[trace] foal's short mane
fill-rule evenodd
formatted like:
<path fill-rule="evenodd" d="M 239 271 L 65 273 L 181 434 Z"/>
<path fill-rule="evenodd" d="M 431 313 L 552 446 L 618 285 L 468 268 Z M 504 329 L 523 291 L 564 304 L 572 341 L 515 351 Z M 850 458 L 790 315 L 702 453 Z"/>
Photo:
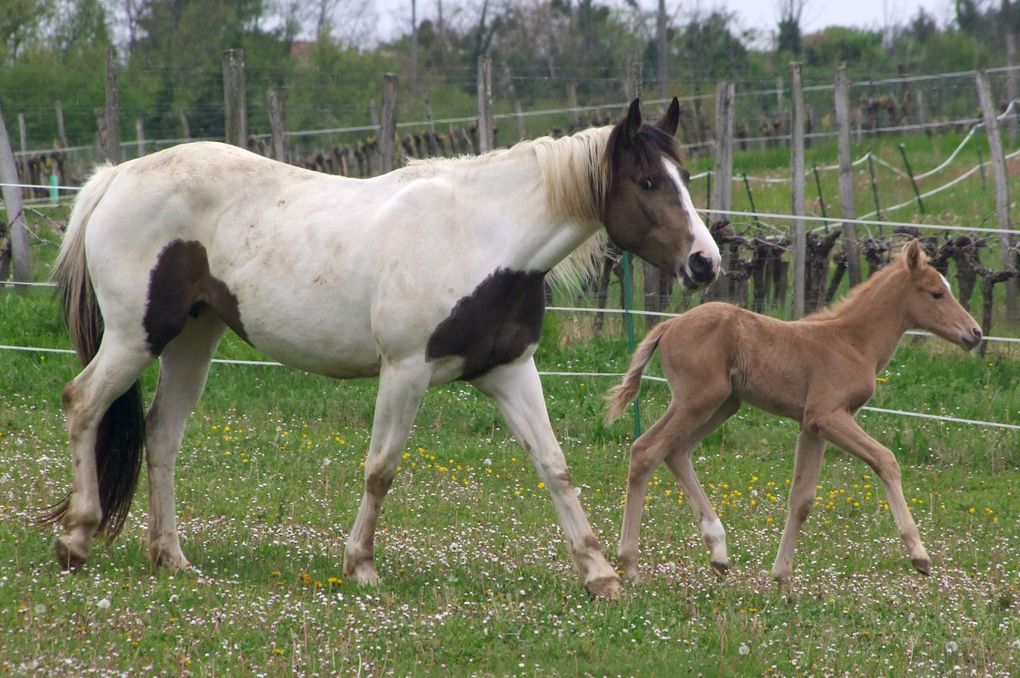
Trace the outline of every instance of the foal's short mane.
<path fill-rule="evenodd" d="M 851 304 L 860 297 L 868 292 L 871 288 L 881 284 L 897 271 L 907 266 L 904 254 L 901 250 L 886 266 L 877 271 L 868 279 L 855 287 L 842 299 L 830 307 L 824 308 L 805 317 L 805 320 L 827 320 L 839 315 L 841 309 Z M 922 263 L 927 265 L 927 257 L 922 253 Z"/>

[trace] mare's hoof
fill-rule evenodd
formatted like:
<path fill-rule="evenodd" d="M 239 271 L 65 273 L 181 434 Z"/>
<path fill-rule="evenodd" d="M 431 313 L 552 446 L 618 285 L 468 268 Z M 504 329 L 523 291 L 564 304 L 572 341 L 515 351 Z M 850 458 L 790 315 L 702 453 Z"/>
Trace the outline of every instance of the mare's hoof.
<path fill-rule="evenodd" d="M 724 577 L 728 572 L 729 568 L 729 564 L 725 562 L 721 562 L 711 561 L 711 566 L 717 575 Z"/>
<path fill-rule="evenodd" d="M 373 561 L 363 561 L 352 567 L 345 568 L 345 575 L 359 585 L 366 586 L 377 586 L 380 582 L 380 578 L 374 566 Z"/>
<path fill-rule="evenodd" d="M 931 561 L 927 558 L 913 558 L 911 561 L 913 567 L 926 576 L 930 576 L 931 570 Z"/>
<path fill-rule="evenodd" d="M 584 584 L 590 597 L 598 599 L 613 600 L 618 600 L 621 594 L 620 578 L 616 576 L 605 576 L 589 581 Z"/>
<path fill-rule="evenodd" d="M 55 556 L 62 571 L 79 572 L 85 564 L 86 558 L 85 554 L 77 553 L 64 542 L 63 538 L 58 538 L 54 545 Z"/>

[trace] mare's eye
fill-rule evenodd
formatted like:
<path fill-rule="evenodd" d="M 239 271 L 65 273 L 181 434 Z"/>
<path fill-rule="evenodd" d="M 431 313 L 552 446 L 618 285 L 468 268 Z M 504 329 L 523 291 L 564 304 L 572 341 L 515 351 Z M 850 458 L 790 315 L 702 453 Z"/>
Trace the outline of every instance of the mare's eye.
<path fill-rule="evenodd" d="M 938 300 L 943 298 L 944 296 L 944 292 L 940 291 L 936 291 L 931 293 L 931 295 L 934 299 Z"/>
<path fill-rule="evenodd" d="M 645 177 L 640 180 L 639 184 L 642 190 L 649 191 L 653 190 L 657 187 L 657 183 L 655 179 L 651 177 Z"/>
<path fill-rule="evenodd" d="M 689 171 L 685 169 L 681 169 L 681 176 L 685 184 L 689 186 L 691 179 L 691 175 Z"/>

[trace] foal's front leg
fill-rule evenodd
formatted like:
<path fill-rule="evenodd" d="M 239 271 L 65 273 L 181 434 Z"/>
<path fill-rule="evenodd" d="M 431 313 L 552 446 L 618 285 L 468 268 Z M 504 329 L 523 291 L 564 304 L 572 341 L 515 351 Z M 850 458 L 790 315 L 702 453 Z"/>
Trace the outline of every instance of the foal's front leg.
<path fill-rule="evenodd" d="M 419 361 L 408 361 L 404 363 L 390 363 L 383 366 L 380 375 L 370 446 L 365 465 L 365 491 L 345 549 L 344 566 L 345 575 L 352 578 L 360 584 L 378 584 L 379 578 L 374 563 L 374 536 L 380 508 L 392 482 L 400 457 L 400 453 L 407 439 L 415 416 L 428 385 L 430 369 Z"/>
<path fill-rule="evenodd" d="M 931 563 L 930 558 L 920 539 L 919 532 L 905 501 L 901 483 L 901 468 L 892 452 L 868 435 L 859 425 L 848 411 L 837 411 L 824 416 L 813 418 L 812 424 L 818 435 L 851 454 L 861 459 L 872 468 L 884 484 L 891 511 L 899 533 L 914 567 L 925 575 L 930 574 Z"/>
<path fill-rule="evenodd" d="M 550 493 L 568 543 L 575 566 L 590 595 L 606 598 L 616 598 L 619 594 L 619 577 L 603 555 L 580 503 L 561 449 L 550 424 L 538 372 L 531 358 L 512 364 L 498 367 L 472 382 L 480 390 L 494 399 L 514 436 L 527 452 Z"/>

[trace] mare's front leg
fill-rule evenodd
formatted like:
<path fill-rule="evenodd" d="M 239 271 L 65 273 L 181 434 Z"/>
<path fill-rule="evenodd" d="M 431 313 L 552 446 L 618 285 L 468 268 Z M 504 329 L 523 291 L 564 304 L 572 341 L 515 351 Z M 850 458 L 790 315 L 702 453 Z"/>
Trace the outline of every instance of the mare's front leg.
<path fill-rule="evenodd" d="M 792 574 L 792 560 L 798 535 L 813 506 L 817 491 L 817 483 L 823 459 L 826 442 L 810 431 L 802 430 L 797 441 L 794 471 L 794 477 L 790 491 L 788 513 L 779 549 L 772 570 L 772 577 L 782 584 L 788 581 Z"/>
<path fill-rule="evenodd" d="M 540 380 L 532 358 L 515 363 L 498 367 L 472 382 L 481 391 L 493 398 L 513 434 L 529 455 L 551 496 L 569 545 L 574 564 L 590 595 L 613 599 L 619 595 L 619 577 L 603 555 L 598 541 L 594 535 L 571 481 L 570 473 L 549 421 Z"/>
<path fill-rule="evenodd" d="M 914 567 L 925 575 L 930 574 L 931 563 L 930 558 L 920 539 L 919 532 L 905 501 L 901 484 L 901 468 L 892 452 L 868 435 L 856 422 L 850 412 L 844 410 L 807 418 L 805 423 L 811 422 L 810 429 L 818 435 L 865 462 L 879 477 L 884 485 L 892 514 L 903 543 Z"/>
<path fill-rule="evenodd" d="M 379 578 L 374 563 L 374 536 L 381 504 L 390 487 L 405 443 L 417 411 L 428 385 L 430 372 L 427 366 L 419 359 L 385 364 L 381 369 L 369 451 L 365 463 L 365 491 L 345 549 L 344 566 L 345 574 L 361 584 L 378 584 Z"/>

